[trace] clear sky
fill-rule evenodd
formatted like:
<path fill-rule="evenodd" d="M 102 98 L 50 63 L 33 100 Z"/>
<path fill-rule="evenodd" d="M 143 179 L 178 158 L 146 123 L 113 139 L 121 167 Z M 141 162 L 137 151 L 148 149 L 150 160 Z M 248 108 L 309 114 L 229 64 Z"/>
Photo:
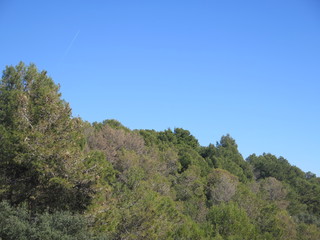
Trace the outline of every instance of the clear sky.
<path fill-rule="evenodd" d="M 15 65 L 21 60 L 28 64 L 33 61 L 40 70 L 45 69 L 55 82 L 60 84 L 63 97 L 73 107 L 73 114 L 91 122 L 115 118 L 131 129 L 148 129 L 163 130 L 168 128 L 181 127 L 190 131 L 203 146 L 219 141 L 221 136 L 228 133 L 237 141 L 240 151 L 245 158 L 252 153 L 261 154 L 265 152 L 285 157 L 292 164 L 320 176 L 320 2 L 316 0 L 249 0 L 139 1 L 34 1 L 0 0 L 0 66 L 2 71 L 6 65 Z"/>

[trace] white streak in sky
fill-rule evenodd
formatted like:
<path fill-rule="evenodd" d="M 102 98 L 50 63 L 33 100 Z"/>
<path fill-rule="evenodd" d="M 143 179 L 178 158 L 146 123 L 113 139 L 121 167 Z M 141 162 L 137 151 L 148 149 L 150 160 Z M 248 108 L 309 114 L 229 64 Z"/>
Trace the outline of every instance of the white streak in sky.
<path fill-rule="evenodd" d="M 74 36 L 68 47 L 65 52 L 62 58 L 63 59 L 64 59 L 70 50 L 78 36 L 80 32 L 80 30 L 78 30 L 78 31 Z"/>

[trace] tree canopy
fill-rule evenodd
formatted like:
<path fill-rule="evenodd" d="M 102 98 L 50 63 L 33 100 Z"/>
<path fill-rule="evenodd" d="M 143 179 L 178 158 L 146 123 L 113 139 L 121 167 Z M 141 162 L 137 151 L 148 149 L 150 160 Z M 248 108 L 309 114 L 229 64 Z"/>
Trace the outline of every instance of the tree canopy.
<path fill-rule="evenodd" d="M 0 239 L 181 239 L 280 239 L 318 240 L 320 235 L 320 179 L 310 171 L 306 173 L 289 163 L 285 158 L 267 154 L 259 156 L 252 154 L 245 160 L 239 151 L 235 140 L 229 135 L 222 136 L 218 143 L 201 146 L 196 138 L 187 130 L 181 128 L 169 129 L 163 131 L 147 130 L 131 130 L 116 120 L 111 119 L 91 124 L 73 116 L 69 104 L 62 99 L 58 87 L 45 71 L 39 71 L 34 64 L 26 65 L 22 62 L 15 66 L 9 66 L 4 70 L 0 83 Z"/>

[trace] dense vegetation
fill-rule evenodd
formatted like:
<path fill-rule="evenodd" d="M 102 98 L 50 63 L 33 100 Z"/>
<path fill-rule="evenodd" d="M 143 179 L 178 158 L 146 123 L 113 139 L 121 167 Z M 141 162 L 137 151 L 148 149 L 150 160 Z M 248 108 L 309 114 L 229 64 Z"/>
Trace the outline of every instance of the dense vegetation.
<path fill-rule="evenodd" d="M 230 240 L 257 239 L 289 239 L 316 240 L 320 239 L 320 179 L 310 172 L 305 173 L 282 157 L 278 158 L 271 154 L 251 155 L 245 160 L 239 152 L 235 140 L 228 135 L 222 137 L 219 143 L 201 147 L 197 140 L 186 130 L 179 128 L 173 130 L 169 129 L 159 132 L 152 130 L 130 130 L 114 119 L 92 124 L 72 117 L 69 105 L 61 99 L 59 88 L 47 75 L 45 71 L 39 72 L 34 65 L 26 66 L 22 63 L 15 67 L 10 66 L 5 69 L 0 84 L 0 239 L 181 239 L 225 239 Z"/>

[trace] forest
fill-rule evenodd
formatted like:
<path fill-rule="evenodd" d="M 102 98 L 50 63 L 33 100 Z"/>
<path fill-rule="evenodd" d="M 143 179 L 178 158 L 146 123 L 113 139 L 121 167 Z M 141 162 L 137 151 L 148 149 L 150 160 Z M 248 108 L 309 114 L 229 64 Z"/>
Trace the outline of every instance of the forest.
<path fill-rule="evenodd" d="M 283 239 L 320 240 L 320 178 L 311 172 L 305 172 L 289 163 L 285 158 L 266 153 L 259 155 L 252 154 L 245 159 L 238 150 L 236 141 L 229 135 L 222 136 L 219 142 L 202 147 L 196 138 L 187 130 L 180 128 L 161 130 L 131 130 L 116 120 L 90 123 L 72 115 L 71 107 L 62 98 L 58 85 L 48 76 L 46 71 L 39 71 L 34 64 L 27 65 L 22 62 L 15 66 L 7 66 L 3 72 L 0 82 L 0 239 L 6 240 L 33 239 L 37 240 L 126 239 L 198 239 L 231 240 L 264 240 Z"/>

